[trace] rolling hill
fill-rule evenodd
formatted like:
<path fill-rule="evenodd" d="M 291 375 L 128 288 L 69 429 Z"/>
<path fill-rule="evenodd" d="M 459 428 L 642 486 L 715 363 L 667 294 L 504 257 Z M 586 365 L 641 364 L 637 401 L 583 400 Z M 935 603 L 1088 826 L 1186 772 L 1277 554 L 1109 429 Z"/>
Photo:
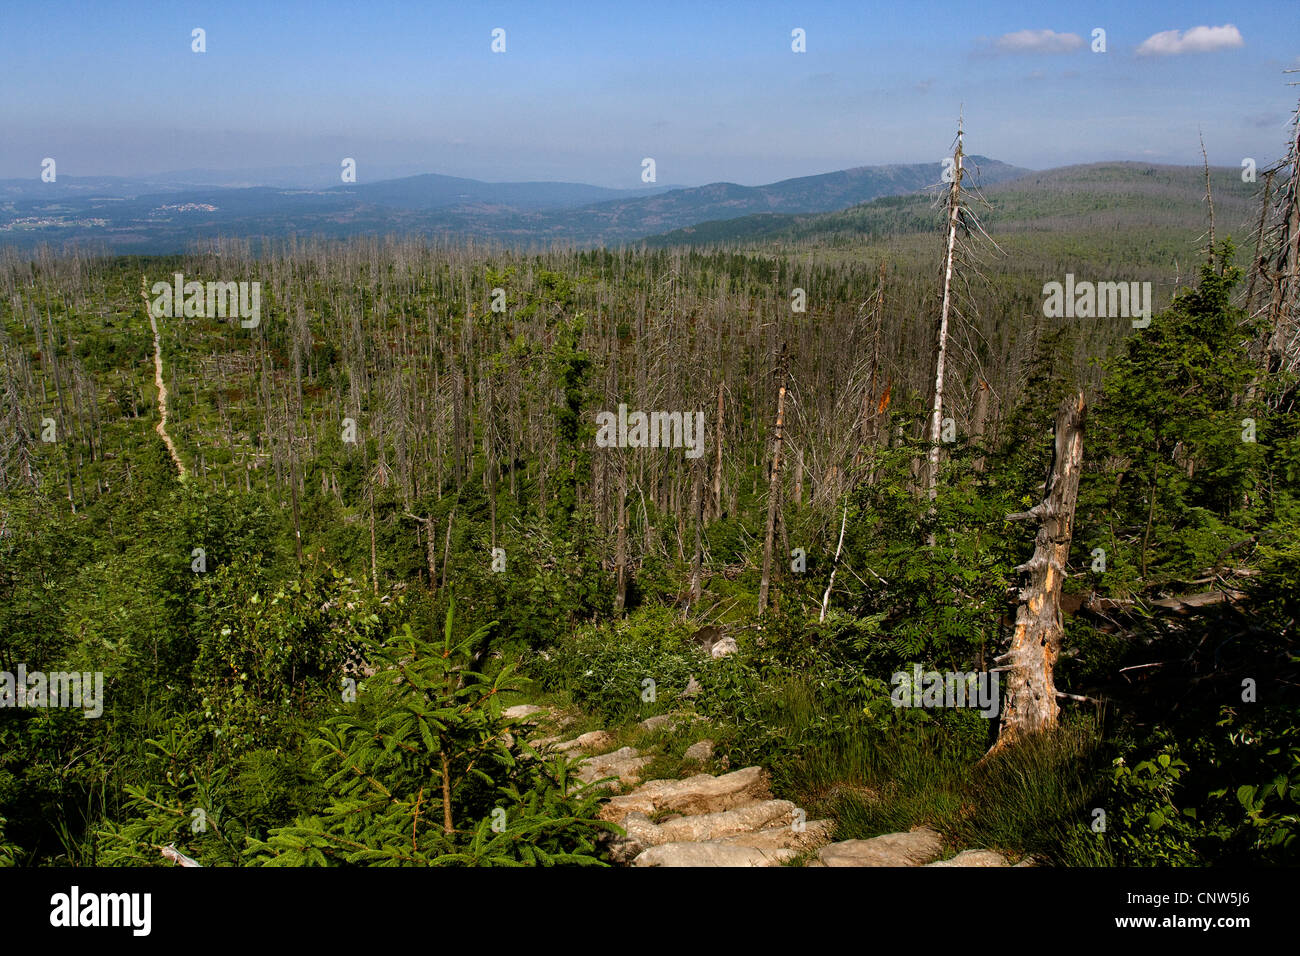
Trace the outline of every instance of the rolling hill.
<path fill-rule="evenodd" d="M 48 184 L 26 183 L 0 193 L 0 244 L 28 248 L 44 243 L 70 243 L 118 253 L 165 253 L 183 251 L 195 241 L 221 237 L 275 239 L 292 235 L 336 238 L 368 234 L 417 235 L 451 239 L 474 238 L 520 247 L 547 245 L 617 245 L 704 222 L 763 214 L 787 215 L 830 212 L 880 197 L 913 193 L 939 181 L 942 167 L 938 163 L 861 167 L 752 187 L 723 182 L 688 188 L 614 190 L 574 183 L 490 183 L 433 174 L 325 189 L 239 188 L 206 187 L 132 195 L 128 185 L 95 181 Z M 991 184 L 1026 175 L 1029 171 L 978 156 L 969 158 L 982 183 Z M 51 186 L 45 197 L 33 194 L 40 184 Z"/>
<path fill-rule="evenodd" d="M 1208 215 L 1204 197 L 1204 169 L 1197 167 L 1161 166 L 1127 162 L 1112 162 L 1064 167 L 1032 173 L 979 190 L 991 208 L 976 210 L 985 229 L 1002 235 L 1044 233 L 1067 235 L 1074 233 L 1157 229 L 1204 230 Z M 648 246 L 728 244 L 739 245 L 876 238 L 933 232 L 937 219 L 933 194 L 888 196 L 840 210 L 817 214 L 759 214 L 701 222 L 644 239 Z M 1239 237 L 1246 235 L 1253 214 L 1256 185 L 1241 182 L 1239 168 L 1212 169 L 1212 185 L 1217 225 Z"/>

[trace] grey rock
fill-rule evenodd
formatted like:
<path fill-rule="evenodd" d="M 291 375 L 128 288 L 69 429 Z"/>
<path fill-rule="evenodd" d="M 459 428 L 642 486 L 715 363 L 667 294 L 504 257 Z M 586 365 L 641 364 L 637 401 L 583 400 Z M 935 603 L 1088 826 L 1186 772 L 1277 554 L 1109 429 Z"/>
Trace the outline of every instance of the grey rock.
<path fill-rule="evenodd" d="M 700 774 L 681 780 L 655 780 L 647 782 L 630 793 L 612 798 L 600 809 L 601 819 L 619 822 L 635 811 L 649 815 L 665 811 L 687 814 L 703 814 L 727 810 L 772 798 L 765 771 L 756 765 L 719 776 Z"/>
<path fill-rule="evenodd" d="M 792 802 L 780 800 L 766 800 L 728 810 L 682 816 L 655 824 L 645 813 L 632 812 L 621 822 L 629 839 L 643 848 L 673 842 L 704 842 L 767 828 L 788 828 L 794 820 L 796 808 Z"/>
<path fill-rule="evenodd" d="M 770 849 L 719 843 L 701 843 L 688 842 L 665 844 L 649 848 L 638 855 L 632 863 L 638 867 L 739 867 L 778 866 L 784 861 L 797 855 L 797 851 L 789 849 Z"/>
<path fill-rule="evenodd" d="M 725 637 L 713 645 L 710 651 L 711 655 L 714 659 L 719 659 L 733 653 L 738 652 L 738 647 L 735 640 L 730 637 Z"/>
<path fill-rule="evenodd" d="M 635 748 L 625 747 L 611 753 L 585 759 L 576 775 L 582 783 L 589 784 L 606 777 L 617 777 L 619 782 L 624 785 L 632 785 L 640 781 L 640 769 L 650 762 L 650 758 L 641 756 Z"/>
<path fill-rule="evenodd" d="M 681 723 L 684 719 L 683 715 L 667 714 L 662 714 L 650 717 L 638 723 L 638 727 L 647 731 L 654 731 L 663 728 L 671 729 Z"/>
<path fill-rule="evenodd" d="M 865 840 L 850 840 L 832 844 L 821 849 L 817 857 L 823 865 L 835 867 L 862 866 L 877 867 L 900 866 L 920 866 L 937 858 L 942 851 L 942 840 L 938 833 L 925 826 L 908 832 L 888 834 Z"/>
<path fill-rule="evenodd" d="M 645 719 L 636 725 L 641 729 L 647 731 L 653 731 L 662 729 L 671 731 L 693 722 L 704 722 L 702 715 L 679 712 L 656 715 Z"/>
<path fill-rule="evenodd" d="M 550 713 L 549 708 L 528 704 L 521 704 L 506 708 L 502 713 L 503 717 L 508 720 L 522 720 L 540 714 Z"/>
<path fill-rule="evenodd" d="M 605 730 L 598 730 L 583 734 L 576 738 L 566 741 L 557 743 L 553 746 L 557 751 L 564 752 L 580 751 L 586 753 L 593 754 L 608 751 L 615 741 L 614 736 Z"/>
<path fill-rule="evenodd" d="M 701 763 L 705 763 L 712 759 L 714 745 L 712 740 L 704 739 L 695 743 L 688 747 L 684 753 L 684 759 Z"/>
<path fill-rule="evenodd" d="M 786 826 L 730 835 L 720 838 L 716 842 L 741 845 L 766 849 L 782 849 L 807 850 L 822 846 L 830 841 L 834 828 L 834 821 L 826 820 L 806 822 L 801 830 L 796 830 L 791 826 Z"/>

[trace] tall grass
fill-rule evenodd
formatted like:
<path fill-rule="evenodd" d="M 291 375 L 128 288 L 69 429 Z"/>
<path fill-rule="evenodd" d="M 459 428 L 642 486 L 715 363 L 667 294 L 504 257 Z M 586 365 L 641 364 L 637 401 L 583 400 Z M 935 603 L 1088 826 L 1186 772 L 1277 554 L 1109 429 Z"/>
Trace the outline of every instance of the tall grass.
<path fill-rule="evenodd" d="M 1088 826 L 1103 787 L 1106 752 L 1096 719 L 1071 718 L 1057 731 L 983 761 L 991 727 L 972 712 L 948 712 L 936 715 L 905 711 L 890 722 L 872 721 L 842 702 L 828 701 L 806 682 L 794 679 L 767 697 L 760 723 L 768 746 L 776 745 L 769 764 L 776 794 L 794 801 L 812 818 L 829 817 L 837 821 L 836 839 L 861 839 L 927 824 L 940 832 L 951 846 L 996 849 L 1015 859 L 1028 855 L 1059 865 L 1107 865 L 1110 861 L 1103 838 Z M 749 729 L 750 747 L 764 746 Z"/>

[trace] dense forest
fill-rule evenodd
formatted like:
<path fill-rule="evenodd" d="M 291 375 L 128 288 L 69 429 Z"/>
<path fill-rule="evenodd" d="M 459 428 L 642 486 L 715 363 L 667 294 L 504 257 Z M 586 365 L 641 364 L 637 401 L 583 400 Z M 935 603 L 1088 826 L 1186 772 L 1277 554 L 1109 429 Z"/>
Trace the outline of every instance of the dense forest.
<path fill-rule="evenodd" d="M 94 257 L 72 250 L 0 255 L 0 671 L 103 673 L 102 715 L 55 707 L 0 708 L 0 861 L 21 865 L 172 865 L 171 849 L 203 865 L 611 863 L 601 788 L 574 784 L 575 760 L 530 746 L 501 712 L 524 700 L 575 712 L 582 730 L 686 711 L 703 719 L 671 733 L 651 776 L 674 776 L 706 729 L 719 767 L 763 766 L 777 795 L 834 824 L 840 841 L 929 824 L 955 849 L 986 846 L 1051 866 L 1294 864 L 1300 792 L 1296 617 L 1300 610 L 1300 408 L 1297 404 L 1297 221 L 1294 132 L 1290 157 L 1251 186 L 1217 171 L 1210 207 L 1168 171 L 1093 169 L 1117 198 L 1105 209 L 1051 180 L 1042 187 L 1059 220 L 1029 211 L 1020 180 L 988 190 L 988 209 L 957 180 L 930 199 L 884 198 L 774 236 L 733 231 L 722 243 L 533 253 L 413 238 L 266 243 L 217 239 L 178 257 Z M 1061 646 L 1044 727 L 1006 742 L 1006 723 L 969 708 L 896 707 L 890 675 L 922 671 L 1002 673 L 1027 606 L 1043 540 L 1060 547 Z M 1045 284 L 1077 280 L 1152 284 L 1150 318 L 1045 315 Z M 656 447 L 600 436 L 619 409 L 681 413 L 688 427 Z M 168 290 L 192 282 L 259 282 L 260 313 L 245 321 Z M 1043 534 L 1067 433 L 1082 437 L 1071 533 Z M 734 639 L 737 651 L 715 659 L 691 639 L 710 626 Z M 1148 215 L 1163 201 L 1202 217 L 1198 228 Z"/>

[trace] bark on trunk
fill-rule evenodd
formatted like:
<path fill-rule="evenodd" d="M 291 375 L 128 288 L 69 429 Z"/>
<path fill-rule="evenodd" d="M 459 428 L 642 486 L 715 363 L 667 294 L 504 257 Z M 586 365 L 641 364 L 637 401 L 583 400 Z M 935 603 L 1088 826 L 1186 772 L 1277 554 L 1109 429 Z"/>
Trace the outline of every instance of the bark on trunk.
<path fill-rule="evenodd" d="M 627 580 L 627 520 L 626 515 L 627 475 L 626 458 L 622 457 L 618 490 L 618 511 L 616 553 L 616 579 L 615 613 L 620 615 L 625 607 Z"/>
<path fill-rule="evenodd" d="M 694 469 L 695 474 L 692 486 L 691 513 L 694 526 L 694 548 L 689 595 L 689 607 L 695 607 L 701 598 L 702 586 L 703 518 L 703 468 L 697 465 Z"/>
<path fill-rule="evenodd" d="M 769 483 L 769 493 L 768 512 L 766 523 L 764 553 L 759 599 L 759 614 L 764 613 L 767 606 L 770 582 L 775 523 L 779 501 L 779 478 L 780 460 L 783 438 L 784 405 L 787 389 L 784 377 L 784 349 L 783 347 L 781 365 L 781 382 L 778 395 L 773 452 Z"/>
<path fill-rule="evenodd" d="M 874 310 L 874 321 L 872 359 L 869 387 L 863 396 L 861 417 L 859 424 L 859 440 L 854 462 L 855 470 L 862 465 L 867 446 L 874 443 L 878 430 L 880 417 L 888 399 L 878 405 L 876 393 L 880 359 L 885 271 L 885 263 L 883 258 L 879 265 L 878 285 Z"/>
<path fill-rule="evenodd" d="M 374 594 L 379 595 L 379 586 L 377 574 L 377 555 L 375 521 L 374 494 L 372 488 L 369 498 L 369 528 L 372 583 Z"/>
<path fill-rule="evenodd" d="M 929 437 L 930 448 L 927 481 L 929 497 L 933 503 L 936 499 L 939 464 L 939 445 L 942 423 L 942 408 L 946 359 L 946 349 L 952 298 L 952 283 L 957 232 L 961 219 L 961 182 L 963 175 L 962 133 L 959 126 L 954 160 L 953 177 L 947 204 L 948 225 L 940 322 L 938 333 L 936 365 Z M 930 535 L 930 545 L 934 545 L 934 537 Z"/>
<path fill-rule="evenodd" d="M 717 398 L 717 419 L 715 429 L 715 456 L 712 483 L 713 505 L 713 520 L 720 520 L 722 513 L 722 457 L 724 414 L 724 384 L 719 380 Z"/>
<path fill-rule="evenodd" d="M 454 508 L 449 514 L 445 539 L 444 552 L 441 573 L 441 587 L 445 589 L 447 585 L 448 570 L 452 533 L 455 511 Z"/>
<path fill-rule="evenodd" d="M 979 384 L 972 424 L 972 438 L 983 449 L 988 406 L 989 385 L 987 381 L 981 380 Z M 973 468 L 976 473 L 984 473 L 986 462 L 985 455 L 980 454 L 973 462 Z"/>
<path fill-rule="evenodd" d="M 800 448 L 798 454 L 797 459 L 794 490 L 794 494 L 796 506 L 801 506 L 803 502 L 804 453 L 804 449 Z"/>
<path fill-rule="evenodd" d="M 1040 523 L 1032 559 L 1015 570 L 1025 572 L 1028 581 L 1021 590 L 1010 650 L 996 660 L 1008 662 L 999 736 L 990 753 L 995 753 L 1025 738 L 1056 728 L 1059 714 L 1054 683 L 1054 667 L 1059 653 L 1063 629 L 1061 614 L 1061 586 L 1065 577 L 1079 486 L 1083 444 L 1084 397 L 1081 392 L 1064 404 L 1057 415 L 1053 464 L 1043 501 L 1028 512 L 1011 515 L 1006 520 L 1038 519 Z"/>
<path fill-rule="evenodd" d="M 829 603 L 842 550 L 847 519 L 847 501 L 842 514 L 842 523 L 837 546 L 828 583 L 824 593 L 819 618 L 819 623 L 824 622 L 828 613 Z"/>

